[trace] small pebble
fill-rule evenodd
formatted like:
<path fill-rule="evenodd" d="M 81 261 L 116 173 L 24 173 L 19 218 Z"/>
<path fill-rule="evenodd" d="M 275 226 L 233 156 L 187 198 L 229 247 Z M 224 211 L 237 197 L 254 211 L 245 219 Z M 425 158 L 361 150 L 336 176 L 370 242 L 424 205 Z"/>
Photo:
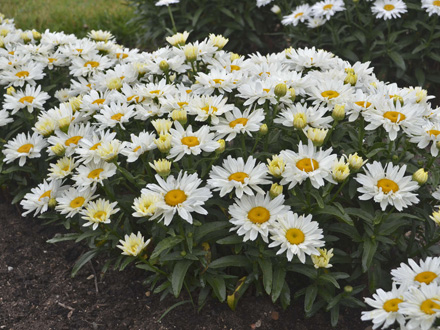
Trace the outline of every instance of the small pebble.
<path fill-rule="evenodd" d="M 14 268 L 10 266 L 7 267 L 7 268 L 9 272 L 13 270 Z"/>

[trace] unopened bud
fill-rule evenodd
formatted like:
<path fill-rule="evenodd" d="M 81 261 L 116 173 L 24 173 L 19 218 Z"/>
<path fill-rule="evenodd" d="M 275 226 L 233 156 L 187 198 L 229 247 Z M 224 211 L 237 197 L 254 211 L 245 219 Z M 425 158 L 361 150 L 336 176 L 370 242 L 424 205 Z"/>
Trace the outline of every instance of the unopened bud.
<path fill-rule="evenodd" d="M 301 112 L 294 115 L 293 126 L 297 129 L 301 129 L 301 130 L 305 128 L 307 124 L 307 119 L 306 114 Z"/>
<path fill-rule="evenodd" d="M 171 168 L 172 163 L 169 161 L 165 159 L 162 159 L 158 160 L 154 160 L 153 163 L 155 164 L 149 163 L 149 164 L 160 176 L 165 178 L 166 177 L 170 174 Z"/>
<path fill-rule="evenodd" d="M 230 56 L 231 62 L 235 60 L 240 59 L 241 56 L 239 54 L 235 53 L 231 53 Z"/>
<path fill-rule="evenodd" d="M 160 152 L 165 154 L 168 153 L 171 148 L 171 134 L 167 133 L 159 136 L 159 139 L 155 139 L 154 142 L 157 146 Z"/>
<path fill-rule="evenodd" d="M 281 177 L 281 176 L 285 169 L 286 164 L 282 158 L 276 155 L 274 155 L 273 157 L 272 155 L 272 160 L 268 159 L 267 160 L 268 166 L 267 164 L 268 170 L 268 172 L 272 175 L 277 178 Z"/>
<path fill-rule="evenodd" d="M 48 206 L 52 209 L 54 209 L 57 203 L 56 199 L 54 198 L 50 198 L 48 204 Z"/>
<path fill-rule="evenodd" d="M 347 74 L 346 78 L 344 79 L 344 83 L 346 84 L 350 84 L 351 86 L 355 86 L 357 82 L 357 75 L 355 74 Z"/>
<path fill-rule="evenodd" d="M 349 293 L 351 293 L 353 291 L 353 287 L 348 285 L 344 287 L 344 292 Z"/>
<path fill-rule="evenodd" d="M 414 173 L 412 177 L 414 181 L 418 182 L 419 185 L 423 185 L 428 179 L 428 172 L 426 171 L 422 168 L 420 168 Z"/>
<path fill-rule="evenodd" d="M 209 39 L 215 47 L 216 46 L 220 51 L 226 45 L 229 40 L 229 39 L 224 37 L 221 35 L 209 34 Z"/>
<path fill-rule="evenodd" d="M 218 154 L 223 153 L 225 150 L 225 141 L 224 139 L 220 139 L 217 142 L 219 143 L 219 147 L 214 151 Z"/>
<path fill-rule="evenodd" d="M 273 199 L 282 194 L 283 190 L 283 186 L 276 183 L 273 183 L 270 189 L 270 191 L 269 193 L 271 198 Z"/>
<path fill-rule="evenodd" d="M 11 86 L 7 88 L 6 93 L 9 95 L 11 95 L 15 93 L 16 91 L 14 87 L 12 86 Z"/>
<path fill-rule="evenodd" d="M 167 61 L 166 60 L 162 60 L 159 65 L 159 68 L 164 72 L 168 72 L 169 68 L 169 65 Z"/>
<path fill-rule="evenodd" d="M 343 157 L 341 157 L 341 159 L 335 162 L 332 167 L 332 176 L 335 181 L 339 183 L 342 182 L 349 176 L 350 172 L 348 164 L 346 164 Z"/>
<path fill-rule="evenodd" d="M 272 12 L 277 15 L 281 13 L 281 9 L 280 8 L 278 5 L 274 5 L 271 9 Z"/>
<path fill-rule="evenodd" d="M 361 156 L 357 156 L 359 155 L 356 153 L 352 154 L 351 153 L 348 157 L 348 161 L 350 168 L 354 170 L 358 170 L 362 167 L 365 162 Z"/>
<path fill-rule="evenodd" d="M 262 135 L 266 135 L 268 132 L 268 126 L 266 124 L 262 124 L 260 127 L 259 132 Z"/>
<path fill-rule="evenodd" d="M 184 53 L 187 61 L 192 62 L 196 61 L 198 53 L 198 48 L 195 46 L 190 45 L 186 45 L 184 48 Z"/>
<path fill-rule="evenodd" d="M 171 117 L 174 121 L 178 121 L 182 126 L 186 124 L 187 122 L 187 111 L 184 109 L 180 109 L 182 110 L 173 110 L 171 113 Z"/>
<path fill-rule="evenodd" d="M 335 105 L 335 106 L 333 110 L 332 115 L 333 119 L 339 121 L 344 119 L 345 117 L 345 105 Z"/>
<path fill-rule="evenodd" d="M 294 102 L 296 98 L 296 92 L 294 88 L 289 88 L 288 91 L 290 93 L 290 97 L 289 97 L 292 102 Z"/>
<path fill-rule="evenodd" d="M 65 147 L 61 143 L 57 143 L 57 144 L 51 147 L 50 148 L 51 151 L 56 155 L 60 157 L 64 156 L 65 151 Z"/>
<path fill-rule="evenodd" d="M 323 145 L 325 138 L 328 132 L 328 130 L 327 129 L 309 128 L 307 131 L 307 137 L 312 141 L 315 146 L 319 146 L 318 147 Z"/>
<path fill-rule="evenodd" d="M 275 86 L 274 91 L 275 95 L 280 98 L 285 96 L 287 93 L 287 85 L 284 83 L 280 83 Z"/>
<path fill-rule="evenodd" d="M 36 30 L 32 30 L 32 33 L 34 40 L 40 40 L 41 38 L 41 33 L 40 33 L 37 31 Z"/>
<path fill-rule="evenodd" d="M 434 211 L 432 215 L 430 217 L 439 227 L 440 225 L 440 210 L 436 211 Z"/>

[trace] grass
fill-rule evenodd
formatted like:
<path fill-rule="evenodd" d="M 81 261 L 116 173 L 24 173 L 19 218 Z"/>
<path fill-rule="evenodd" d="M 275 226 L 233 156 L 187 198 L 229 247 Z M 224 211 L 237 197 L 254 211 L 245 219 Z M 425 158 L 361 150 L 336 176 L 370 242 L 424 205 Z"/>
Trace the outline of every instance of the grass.
<path fill-rule="evenodd" d="M 116 37 L 119 43 L 132 47 L 136 46 L 137 41 L 136 32 L 136 27 L 127 23 L 134 15 L 133 8 L 128 6 L 126 0 L 2 0 L 2 5 L 0 10 L 7 18 L 14 18 L 16 27 L 24 30 L 33 29 L 43 33 L 46 29 L 59 32 L 72 33 L 79 37 L 84 37 L 91 30 L 95 30 L 99 29 L 111 31 Z"/>

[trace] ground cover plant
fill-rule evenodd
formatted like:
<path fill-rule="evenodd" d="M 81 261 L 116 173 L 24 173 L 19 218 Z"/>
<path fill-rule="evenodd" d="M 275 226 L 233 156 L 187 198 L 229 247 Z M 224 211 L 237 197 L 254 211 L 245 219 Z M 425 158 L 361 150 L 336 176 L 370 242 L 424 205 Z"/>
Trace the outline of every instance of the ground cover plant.
<path fill-rule="evenodd" d="M 131 263 L 146 271 L 146 282 L 155 294 L 180 296 L 184 290 L 187 301 L 201 310 L 211 295 L 235 309 L 246 290 L 268 295 L 286 309 L 294 298 L 303 300 L 306 317 L 324 309 L 330 313 L 332 326 L 336 326 L 341 307 L 366 307 L 362 298 L 378 290 L 366 303 L 380 310 L 361 316 L 377 325 L 404 324 L 410 329 L 429 329 L 438 319 L 439 258 L 428 258 L 438 253 L 439 229 L 439 169 L 437 161 L 440 135 L 439 108 L 431 107 L 431 97 L 420 87 L 400 88 L 377 79 L 368 63 L 349 63 L 326 51 L 313 48 L 292 49 L 266 55 L 254 54 L 246 57 L 222 50 L 228 40 L 218 34 L 190 43 L 186 32 L 167 38 L 170 45 L 149 53 L 116 45 L 110 32 L 92 31 L 84 40 L 62 33 L 15 30 L 12 20 L 1 18 L 2 28 L 11 31 L 1 39 L 0 82 L 2 86 L 0 184 L 11 192 L 24 210 L 23 215 L 35 215 L 47 223 L 62 225 L 73 232 L 49 240 L 52 244 L 63 240 L 86 241 L 90 249 L 77 260 L 72 275 L 98 254 L 107 259 L 102 271 L 113 268 L 122 270 Z M 380 288 L 392 288 L 392 281 L 400 285 L 398 293 Z"/>

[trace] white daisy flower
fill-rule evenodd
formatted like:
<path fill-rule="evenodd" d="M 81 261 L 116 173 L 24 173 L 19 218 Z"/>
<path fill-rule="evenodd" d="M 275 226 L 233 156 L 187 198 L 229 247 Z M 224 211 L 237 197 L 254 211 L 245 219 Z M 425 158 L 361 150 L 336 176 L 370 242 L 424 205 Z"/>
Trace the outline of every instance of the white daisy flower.
<path fill-rule="evenodd" d="M 440 15 L 440 4 L 438 0 L 421 0 L 422 5 L 421 7 L 426 10 L 426 11 L 429 15 L 430 16 L 434 14 Z"/>
<path fill-rule="evenodd" d="M 100 124 L 100 129 L 112 128 L 119 124 L 121 128 L 124 128 L 123 124 L 129 123 L 131 118 L 135 115 L 134 105 L 130 105 L 119 103 L 119 104 L 112 102 L 110 106 L 106 105 L 100 110 L 100 114 L 93 116 Z"/>
<path fill-rule="evenodd" d="M 74 158 L 65 156 L 67 157 L 60 158 L 55 164 L 50 164 L 49 172 L 48 176 L 48 180 L 61 179 L 62 179 L 70 175 L 72 172 L 78 165 Z"/>
<path fill-rule="evenodd" d="M 165 6 L 163 5 L 169 6 L 170 4 L 174 4 L 179 3 L 180 0 L 160 0 L 158 1 L 157 1 L 155 5 L 158 6 Z"/>
<path fill-rule="evenodd" d="M 334 54 L 330 52 L 320 49 L 316 50 L 315 47 L 310 48 L 306 48 L 297 49 L 289 48 L 286 52 L 286 57 L 287 59 L 285 63 L 295 71 L 302 71 L 305 69 L 319 68 L 323 70 L 328 70 L 332 68 L 336 65 L 337 61 Z"/>
<path fill-rule="evenodd" d="M 136 211 L 132 215 L 135 217 L 150 217 L 154 215 L 156 211 L 159 201 L 161 201 L 161 195 L 157 193 L 149 191 L 148 189 L 142 189 L 140 197 L 134 199 L 134 202 L 132 208 Z"/>
<path fill-rule="evenodd" d="M 213 166 L 209 174 L 210 178 L 206 181 L 213 191 L 219 191 L 220 198 L 235 189 L 235 195 L 240 199 L 244 193 L 248 195 L 254 195 L 253 189 L 258 193 L 264 194 L 264 191 L 257 185 L 263 185 L 272 183 L 268 178 L 266 165 L 263 163 L 256 164 L 256 159 L 250 156 L 245 163 L 243 158 L 234 159 L 229 155 L 223 162 L 222 166 Z"/>
<path fill-rule="evenodd" d="M 136 236 L 133 232 L 129 235 L 131 236 L 125 235 L 124 240 L 119 240 L 120 245 L 115 246 L 119 248 L 123 251 L 122 253 L 123 255 L 134 256 L 138 256 L 147 246 L 150 243 L 151 239 L 144 241 L 144 238 L 140 232 L 138 232 Z"/>
<path fill-rule="evenodd" d="M 423 283 L 428 284 L 435 282 L 440 285 L 440 257 L 427 257 L 426 260 L 420 260 L 420 264 L 418 264 L 412 259 L 408 259 L 408 264 L 402 263 L 401 262 L 400 267 L 391 271 L 391 275 L 393 276 L 393 281 L 401 285 L 406 286 L 419 286 Z"/>
<path fill-rule="evenodd" d="M 33 133 L 32 136 L 28 133 L 20 133 L 13 139 L 8 141 L 4 146 L 2 151 L 5 156 L 4 161 L 7 164 L 19 158 L 19 166 L 23 166 L 26 162 L 26 158 L 39 158 L 41 155 L 40 151 L 47 146 L 47 142 L 43 137 L 36 133 Z"/>
<path fill-rule="evenodd" d="M 382 18 L 385 20 L 389 19 L 400 18 L 400 15 L 407 12 L 407 7 L 404 1 L 400 0 L 376 0 L 371 8 L 372 13 L 375 14 L 376 18 Z"/>
<path fill-rule="evenodd" d="M 280 246 L 280 248 L 277 252 L 277 255 L 286 252 L 288 261 L 292 260 L 295 254 L 303 264 L 305 260 L 306 255 L 318 255 L 320 254 L 317 248 L 324 246 L 322 231 L 318 226 L 318 222 L 312 220 L 312 215 L 305 216 L 305 215 L 297 216 L 299 215 L 290 211 L 284 215 L 278 216 L 270 230 L 271 235 L 270 237 L 272 241 L 269 245 L 269 247 L 276 247 Z"/>
<path fill-rule="evenodd" d="M 219 118 L 219 121 L 217 125 L 212 126 L 212 130 L 216 132 L 218 138 L 222 138 L 226 136 L 226 141 L 230 141 L 234 139 L 237 134 L 244 134 L 246 133 L 250 136 L 252 136 L 252 132 L 258 132 L 262 124 L 265 119 L 264 110 L 262 109 L 258 109 L 252 110 L 252 108 L 248 108 L 242 113 L 238 108 L 234 107 L 232 111 L 225 114 L 225 118 Z"/>
<path fill-rule="evenodd" d="M 308 28 L 313 29 L 321 26 L 325 24 L 328 20 L 324 17 L 316 16 L 318 17 L 311 17 L 307 19 L 306 24 Z"/>
<path fill-rule="evenodd" d="M 400 304 L 405 301 L 403 295 L 406 290 L 406 286 L 401 286 L 397 288 L 395 283 L 393 283 L 392 291 L 386 292 L 382 289 L 378 289 L 374 295 L 373 293 L 373 298 L 364 298 L 367 304 L 376 309 L 369 311 L 362 311 L 361 321 L 367 321 L 371 320 L 373 323 L 373 329 L 376 329 L 380 327 L 383 329 L 387 328 L 392 325 L 397 321 L 401 327 L 405 325 L 405 318 L 400 309 Z"/>
<path fill-rule="evenodd" d="M 90 122 L 86 124 L 73 124 L 69 126 L 67 133 L 65 133 L 60 130 L 55 130 L 55 135 L 50 136 L 48 139 L 49 145 L 54 146 L 60 144 L 65 147 L 65 152 L 66 156 L 72 156 L 74 152 L 80 141 L 84 138 L 91 138 L 94 129 L 90 126 Z M 49 154 L 54 156 L 54 153 L 50 147 L 49 150 Z"/>
<path fill-rule="evenodd" d="M 69 69 L 71 74 L 76 77 L 83 76 L 88 77 L 104 71 L 109 68 L 113 65 L 113 61 L 106 56 L 95 55 L 91 55 L 93 54 L 82 57 L 77 57 L 72 59 L 71 65 Z"/>
<path fill-rule="evenodd" d="M 57 204 L 55 210 L 63 214 L 67 217 L 72 217 L 80 212 L 87 203 L 92 200 L 98 197 L 98 195 L 94 195 L 96 189 L 88 188 L 81 191 L 77 188 L 71 187 L 64 191 L 56 198 Z"/>
<path fill-rule="evenodd" d="M 62 180 L 53 180 L 49 182 L 45 180 L 35 188 L 32 188 L 30 193 L 27 193 L 24 197 L 20 202 L 20 203 L 25 211 L 21 216 L 25 216 L 30 213 L 35 211 L 34 216 L 40 213 L 43 213 L 47 211 L 50 203 L 54 203 L 53 202 L 60 192 L 66 188 L 62 186 Z"/>
<path fill-rule="evenodd" d="M 414 126 L 409 132 L 411 136 L 410 138 L 410 142 L 417 143 L 417 147 L 421 149 L 425 149 L 431 142 L 430 152 L 433 157 L 437 157 L 439 152 L 438 143 L 440 146 L 440 122 L 428 122 L 422 126 Z"/>
<path fill-rule="evenodd" d="M 309 89 L 309 93 L 310 95 L 309 99 L 313 101 L 314 104 L 325 103 L 325 104 L 333 106 L 337 104 L 343 104 L 352 99 L 354 92 L 354 88 L 349 84 L 344 84 L 344 80 L 329 79 L 319 80 L 319 83 L 316 85 L 311 85 Z"/>
<path fill-rule="evenodd" d="M 317 104 L 314 106 L 307 106 L 306 104 L 296 103 L 293 105 L 289 106 L 281 111 L 278 115 L 274 122 L 282 125 L 288 127 L 294 127 L 298 129 L 303 129 L 305 133 L 309 128 L 330 128 L 330 124 L 334 119 L 330 116 L 324 116 L 330 111 L 327 107 Z"/>
<path fill-rule="evenodd" d="M 17 87 L 22 87 L 26 83 L 35 86 L 36 84 L 35 80 L 39 80 L 44 79 L 45 73 L 43 73 L 44 67 L 41 63 L 37 63 L 32 61 L 29 61 L 21 65 L 10 67 L 3 71 L 0 77 L 0 84 L 5 85 Z"/>
<path fill-rule="evenodd" d="M 85 165 L 82 165 L 77 168 L 77 174 L 73 175 L 72 179 L 75 181 L 75 186 L 80 187 L 81 191 L 86 189 L 90 187 L 95 188 L 99 182 L 102 186 L 102 181 L 109 178 L 116 174 L 116 170 L 117 168 L 115 164 L 106 162 L 105 161 L 101 161 L 97 163 L 90 162 Z"/>
<path fill-rule="evenodd" d="M 87 222 L 83 224 L 84 227 L 91 226 L 94 231 L 101 223 L 106 224 L 111 222 L 110 218 L 113 214 L 117 213 L 120 209 L 115 207 L 119 204 L 116 202 L 111 203 L 104 199 L 101 198 L 95 201 L 89 201 L 85 207 L 80 212 L 82 219 L 86 220 Z"/>
<path fill-rule="evenodd" d="M 337 159 L 337 155 L 332 154 L 332 147 L 324 151 L 321 147 L 318 152 L 310 139 L 307 145 L 303 145 L 301 141 L 298 146 L 298 152 L 296 153 L 291 150 L 283 150 L 280 154 L 282 158 L 286 163 L 285 171 L 282 174 L 282 179 L 280 183 L 283 185 L 289 183 L 289 189 L 301 183 L 308 178 L 309 178 L 313 187 L 317 189 L 325 184 L 324 180 L 334 183 L 336 183 L 332 177 L 332 166 Z"/>
<path fill-rule="evenodd" d="M 3 106 L 4 109 L 12 110 L 11 114 L 13 115 L 20 110 L 26 108 L 28 112 L 32 113 L 34 109 L 44 109 L 43 106 L 50 97 L 46 92 L 41 91 L 41 85 L 36 86 L 26 85 L 25 91 L 19 90 L 11 95 L 6 94 L 4 95 L 5 99 Z"/>
<path fill-rule="evenodd" d="M 302 23 L 306 20 L 311 17 L 311 13 L 312 11 L 310 5 L 306 4 L 305 4 L 298 6 L 294 9 L 290 15 L 284 16 L 281 22 L 284 25 L 290 25 L 297 26 L 299 22 L 303 22 Z"/>
<path fill-rule="evenodd" d="M 176 213 L 184 220 L 191 224 L 193 223 L 192 212 L 205 215 L 209 213 L 201 206 L 213 195 L 207 187 L 198 188 L 202 182 L 196 173 L 188 175 L 188 173 L 180 171 L 176 179 L 172 174 L 164 181 L 157 173 L 155 177 L 159 185 L 155 184 L 148 184 L 146 188 L 142 190 L 142 194 L 156 193 L 161 196 L 161 200 L 157 204 L 157 208 L 150 220 L 158 218 L 167 226 L 171 223 Z"/>
<path fill-rule="evenodd" d="M 235 108 L 233 104 L 227 104 L 228 99 L 223 97 L 222 95 L 216 96 L 206 96 L 204 95 L 200 97 L 194 97 L 190 102 L 187 107 L 189 114 L 196 115 L 195 121 L 207 121 L 210 117 L 212 125 L 218 124 L 219 120 L 218 116 L 220 116 L 231 111 Z"/>
<path fill-rule="evenodd" d="M 125 148 L 120 152 L 127 157 L 127 162 L 131 163 L 137 160 L 139 156 L 149 151 L 158 148 L 154 141 L 156 137 L 155 133 L 149 133 L 145 131 L 140 132 L 139 135 L 130 134 L 131 140 L 131 144 L 129 141 L 125 146 Z"/>
<path fill-rule="evenodd" d="M 344 11 L 345 9 L 344 5 L 344 1 L 340 0 L 325 0 L 316 3 L 311 7 L 313 14 L 313 16 L 318 17 L 324 17 L 328 20 L 329 19 L 338 12 L 340 11 Z"/>
<path fill-rule="evenodd" d="M 280 195 L 273 199 L 272 200 L 269 193 L 264 194 L 258 193 L 254 196 L 248 196 L 246 195 L 239 199 L 235 198 L 235 203 L 228 208 L 228 211 L 231 216 L 229 220 L 235 227 L 231 228 L 230 231 L 237 231 L 238 236 L 244 236 L 243 241 L 245 242 L 249 240 L 253 241 L 260 235 L 263 240 L 268 244 L 268 237 L 269 231 L 276 217 L 283 215 L 291 208 L 284 205 L 284 195 Z"/>
<path fill-rule="evenodd" d="M 194 93 L 202 95 L 212 95 L 216 90 L 222 94 L 231 93 L 236 87 L 236 75 L 228 72 L 224 70 L 220 70 L 212 69 L 208 74 L 202 73 L 204 72 L 199 72 L 195 78 L 197 82 L 191 86 L 194 92 Z"/>
<path fill-rule="evenodd" d="M 360 200 L 365 200 L 374 199 L 375 202 L 379 203 L 383 211 L 385 210 L 388 205 L 392 205 L 399 211 L 413 204 L 417 204 L 419 200 L 413 191 L 417 190 L 419 186 L 417 182 L 412 180 L 412 176 L 405 176 L 406 165 L 403 165 L 400 169 L 398 165 L 394 166 L 390 161 L 384 168 L 380 162 L 374 161 L 373 164 L 367 164 L 363 167 L 366 174 L 361 174 L 359 173 L 355 179 L 361 185 L 357 191 L 363 195 L 358 196 Z"/>
<path fill-rule="evenodd" d="M 5 126 L 10 123 L 14 121 L 14 119 L 13 118 L 9 116 L 9 112 L 5 109 L 1 110 L 0 111 L 0 127 Z"/>
<path fill-rule="evenodd" d="M 202 126 L 198 131 L 193 132 L 191 124 L 185 130 L 179 122 L 175 122 L 176 129 L 172 129 L 170 130 L 172 137 L 171 145 L 172 145 L 168 159 L 176 158 L 173 160 L 178 161 L 185 155 L 199 155 L 202 151 L 207 152 L 213 152 L 219 147 L 219 143 L 214 140 L 215 133 L 210 133 L 210 127 L 207 125 Z"/>
<path fill-rule="evenodd" d="M 411 330 L 430 330 L 436 320 L 440 318 L 440 287 L 438 283 L 432 283 L 428 285 L 422 283 L 421 287 L 410 287 L 407 292 L 404 293 L 404 302 L 401 303 L 399 307 L 400 312 L 406 316 L 408 320 L 406 324 L 406 329 Z"/>

